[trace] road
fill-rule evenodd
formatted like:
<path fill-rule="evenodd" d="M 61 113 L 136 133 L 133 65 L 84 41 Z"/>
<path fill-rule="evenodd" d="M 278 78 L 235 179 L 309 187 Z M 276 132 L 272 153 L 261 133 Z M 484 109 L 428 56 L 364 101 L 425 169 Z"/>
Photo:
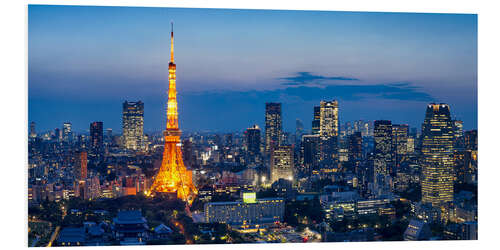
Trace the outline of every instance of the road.
<path fill-rule="evenodd" d="M 51 247 L 53 243 L 57 236 L 60 229 L 60 226 L 57 226 L 51 237 L 49 242 L 47 246 L 47 247 Z"/>

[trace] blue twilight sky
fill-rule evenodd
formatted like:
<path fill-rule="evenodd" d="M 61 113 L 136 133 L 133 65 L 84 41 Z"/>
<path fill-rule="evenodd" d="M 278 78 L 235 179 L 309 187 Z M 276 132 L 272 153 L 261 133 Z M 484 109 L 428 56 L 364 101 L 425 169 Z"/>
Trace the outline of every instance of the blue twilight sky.
<path fill-rule="evenodd" d="M 464 129 L 477 129 L 477 15 L 465 14 L 438 14 L 295 11 L 115 7 L 54 6 L 30 5 L 28 12 L 28 120 L 37 122 L 37 131 L 61 127 L 64 121 L 71 121 L 75 130 L 81 131 L 88 130 L 91 121 L 103 121 L 105 127 L 120 132 L 122 102 L 141 100 L 145 103 L 145 131 L 159 131 L 165 128 L 170 21 L 174 20 L 175 54 L 180 120 L 181 129 L 188 131 L 241 131 L 254 124 L 264 125 L 265 102 L 282 102 L 284 130 L 295 130 L 295 119 L 302 120 L 306 129 L 310 129 L 314 105 L 323 99 L 338 99 L 340 108 L 340 121 L 388 119 L 396 123 L 406 123 L 419 128 L 424 118 L 426 104 L 430 102 L 444 102 L 450 104 L 453 116 L 464 121 Z"/>

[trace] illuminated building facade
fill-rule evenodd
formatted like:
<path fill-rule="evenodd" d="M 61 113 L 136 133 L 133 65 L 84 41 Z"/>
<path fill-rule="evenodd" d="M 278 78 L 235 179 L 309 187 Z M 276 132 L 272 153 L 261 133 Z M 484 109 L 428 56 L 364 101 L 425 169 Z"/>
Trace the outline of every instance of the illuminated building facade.
<path fill-rule="evenodd" d="M 72 138 L 72 124 L 69 122 L 65 122 L 63 125 L 63 140 L 67 142 L 71 140 Z"/>
<path fill-rule="evenodd" d="M 123 104 L 122 118 L 123 138 L 123 144 L 126 149 L 131 150 L 142 150 L 144 146 L 143 143 L 144 137 L 143 133 L 144 117 L 144 103 L 140 101 L 136 102 L 131 102 L 125 101 Z"/>
<path fill-rule="evenodd" d="M 396 166 L 398 168 L 401 163 L 406 159 L 408 146 L 407 147 L 409 131 L 409 126 L 406 124 L 393 124 L 392 129 L 392 134 L 393 138 L 392 139 L 393 147 L 394 159 L 394 163 Z"/>
<path fill-rule="evenodd" d="M 422 157 L 423 157 L 421 186 L 422 186 L 422 202 L 431 204 L 434 206 L 438 206 L 444 203 L 453 201 L 453 143 L 454 137 L 453 124 L 450 115 L 450 107 L 446 104 L 438 104 L 432 103 L 427 106 L 425 118 L 422 128 Z"/>
<path fill-rule="evenodd" d="M 337 155 L 338 151 L 339 122 L 338 117 L 339 108 L 337 100 L 331 101 L 320 101 L 320 124 L 319 131 L 321 142 L 321 160 L 323 164 L 329 165 L 333 163 Z"/>
<path fill-rule="evenodd" d="M 84 181 L 87 177 L 87 152 L 85 151 L 79 151 L 75 153 L 74 160 L 74 179 L 77 180 Z"/>
<path fill-rule="evenodd" d="M 173 25 L 172 23 L 171 40 L 171 51 L 169 67 L 169 83 L 167 109 L 167 120 L 166 129 L 164 132 L 164 138 L 165 144 L 162 162 L 159 172 L 156 176 L 148 194 L 153 195 L 160 193 L 176 193 L 177 197 L 191 204 L 198 192 L 192 181 L 192 171 L 186 169 L 183 160 L 180 140 L 181 132 L 179 128 L 178 117 L 176 82 L 176 65 L 174 62 L 174 46 Z"/>
<path fill-rule="evenodd" d="M 392 145 L 392 125 L 391 121 L 385 120 L 378 120 L 374 122 L 374 174 L 390 175 L 392 168 L 393 161 L 392 163 L 393 156 Z"/>
<path fill-rule="evenodd" d="M 204 210 L 206 223 L 223 223 L 235 226 L 250 225 L 260 225 L 264 226 L 267 224 L 272 224 L 283 220 L 285 205 L 284 199 L 280 198 L 265 198 L 261 199 L 249 198 L 245 199 L 244 197 L 243 201 L 229 202 L 210 202 L 205 204 Z"/>
<path fill-rule="evenodd" d="M 453 121 L 454 129 L 454 133 L 455 139 L 459 138 L 463 136 L 463 121 L 459 120 L 455 120 Z"/>
<path fill-rule="evenodd" d="M 282 116 L 281 103 L 266 103 L 265 124 L 265 149 L 266 153 L 270 152 L 272 147 L 279 146 L 281 144 L 282 130 Z"/>
<path fill-rule="evenodd" d="M 294 170 L 293 172 L 294 167 L 293 146 L 279 146 L 272 149 L 271 156 L 271 164 L 270 171 L 271 183 L 272 183 L 280 179 L 285 179 L 290 181 L 294 181 Z"/>

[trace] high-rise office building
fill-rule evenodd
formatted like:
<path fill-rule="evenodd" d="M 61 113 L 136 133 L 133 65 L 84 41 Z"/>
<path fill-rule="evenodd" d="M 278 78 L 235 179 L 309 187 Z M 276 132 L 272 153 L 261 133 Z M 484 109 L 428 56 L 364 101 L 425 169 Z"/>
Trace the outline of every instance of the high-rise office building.
<path fill-rule="evenodd" d="M 453 120 L 454 135 L 455 139 L 456 139 L 463 136 L 463 121 L 459 120 Z"/>
<path fill-rule="evenodd" d="M 270 170 L 271 184 L 280 179 L 285 179 L 290 181 L 294 181 L 294 163 L 293 150 L 293 146 L 277 146 L 272 149 L 271 154 L 271 163 Z"/>
<path fill-rule="evenodd" d="M 398 171 L 397 169 L 400 165 L 406 158 L 407 156 L 408 146 L 409 126 L 406 124 L 393 124 L 392 129 L 392 141 L 393 145 L 394 163 L 396 167 L 396 172 Z"/>
<path fill-rule="evenodd" d="M 65 122 L 63 125 L 63 141 L 70 142 L 72 138 L 72 124 L 69 122 Z"/>
<path fill-rule="evenodd" d="M 318 134 L 314 135 L 303 135 L 301 145 L 301 156 L 302 165 L 300 171 L 302 175 L 309 176 L 313 170 L 318 170 L 320 161 L 320 138 Z"/>
<path fill-rule="evenodd" d="M 300 119 L 296 119 L 296 127 L 295 140 L 295 144 L 299 144 L 301 140 L 301 138 L 304 132 L 304 127 L 302 121 Z"/>
<path fill-rule="evenodd" d="M 462 149 L 465 147 L 464 133 L 463 130 L 463 121 L 459 120 L 453 120 L 454 138 L 454 146 L 455 150 Z"/>
<path fill-rule="evenodd" d="M 246 141 L 247 148 L 250 158 L 253 156 L 257 156 L 260 155 L 260 148 L 261 140 L 260 129 L 258 125 L 254 125 L 246 130 L 244 133 Z"/>
<path fill-rule="evenodd" d="M 453 144 L 454 136 L 453 123 L 451 119 L 449 105 L 445 104 L 438 104 L 432 103 L 427 106 L 425 118 L 422 127 L 422 158 L 423 156 L 421 185 L 422 187 L 422 202 L 431 204 L 434 206 L 438 206 L 444 203 L 453 201 Z"/>
<path fill-rule="evenodd" d="M 55 128 L 54 131 L 54 140 L 59 141 L 61 141 L 62 137 L 62 132 L 59 128 Z"/>
<path fill-rule="evenodd" d="M 99 122 L 92 122 L 90 125 L 90 147 L 91 153 L 92 155 L 101 158 L 104 151 L 103 140 L 103 122 L 97 121 Z"/>
<path fill-rule="evenodd" d="M 374 174 L 390 175 L 392 168 L 393 163 L 392 161 L 393 157 L 392 142 L 392 125 L 391 121 L 385 120 L 378 120 L 374 122 Z"/>
<path fill-rule="evenodd" d="M 35 122 L 32 121 L 30 124 L 30 126 L 29 137 L 34 138 L 38 137 L 37 136 L 36 130 L 36 126 Z"/>
<path fill-rule="evenodd" d="M 348 155 L 349 161 L 353 162 L 356 161 L 360 161 L 363 157 L 363 142 L 361 132 L 355 132 L 349 136 L 348 139 Z"/>
<path fill-rule="evenodd" d="M 478 148 L 478 135 L 477 130 L 471 130 L 465 132 L 465 145 L 466 149 L 471 150 L 477 150 Z"/>
<path fill-rule="evenodd" d="M 333 164 L 338 152 L 339 121 L 338 116 L 339 108 L 337 100 L 331 101 L 320 101 L 320 131 L 319 131 L 321 142 L 321 160 L 324 165 L 329 165 Z"/>
<path fill-rule="evenodd" d="M 76 151 L 74 157 L 74 161 L 73 165 L 74 177 L 75 181 L 85 181 L 87 177 L 87 152 L 85 151 Z"/>
<path fill-rule="evenodd" d="M 333 137 L 338 136 L 339 132 L 338 109 L 338 102 L 335 100 L 331 101 L 321 101 L 320 106 L 320 134 L 322 138 Z"/>
<path fill-rule="evenodd" d="M 320 130 L 320 118 L 321 114 L 320 110 L 321 110 L 320 106 L 315 106 L 313 112 L 312 130 L 312 134 L 314 135 L 319 134 Z"/>
<path fill-rule="evenodd" d="M 276 147 L 281 145 L 282 129 L 282 116 L 281 103 L 266 103 L 265 124 L 265 138 L 266 136 L 265 147 L 266 153 L 270 152 L 272 147 Z"/>
<path fill-rule="evenodd" d="M 105 141 L 109 143 L 112 142 L 113 138 L 113 132 L 111 128 L 107 128 L 106 131 Z"/>
<path fill-rule="evenodd" d="M 143 129 L 144 121 L 144 103 L 140 101 L 136 102 L 131 102 L 125 101 L 123 104 L 122 122 L 123 134 L 123 143 L 125 148 L 131 150 L 142 150 L 144 147 L 143 139 L 144 139 Z"/>

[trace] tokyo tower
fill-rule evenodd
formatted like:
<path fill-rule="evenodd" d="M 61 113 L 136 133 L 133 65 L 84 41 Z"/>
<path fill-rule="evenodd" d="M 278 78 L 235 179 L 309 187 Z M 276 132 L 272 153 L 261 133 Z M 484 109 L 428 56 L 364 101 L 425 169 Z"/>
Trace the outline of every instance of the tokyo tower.
<path fill-rule="evenodd" d="M 174 62 L 174 47 L 173 24 L 172 22 L 171 39 L 171 46 L 168 78 L 169 82 L 167 109 L 167 120 L 166 129 L 164 132 L 164 137 L 165 143 L 162 162 L 161 166 L 148 193 L 149 196 L 162 193 L 169 194 L 176 194 L 178 198 L 191 204 L 198 192 L 192 181 L 192 171 L 187 170 L 183 162 L 180 137 L 181 133 L 179 129 L 178 120 L 176 81 L 176 65 Z"/>

